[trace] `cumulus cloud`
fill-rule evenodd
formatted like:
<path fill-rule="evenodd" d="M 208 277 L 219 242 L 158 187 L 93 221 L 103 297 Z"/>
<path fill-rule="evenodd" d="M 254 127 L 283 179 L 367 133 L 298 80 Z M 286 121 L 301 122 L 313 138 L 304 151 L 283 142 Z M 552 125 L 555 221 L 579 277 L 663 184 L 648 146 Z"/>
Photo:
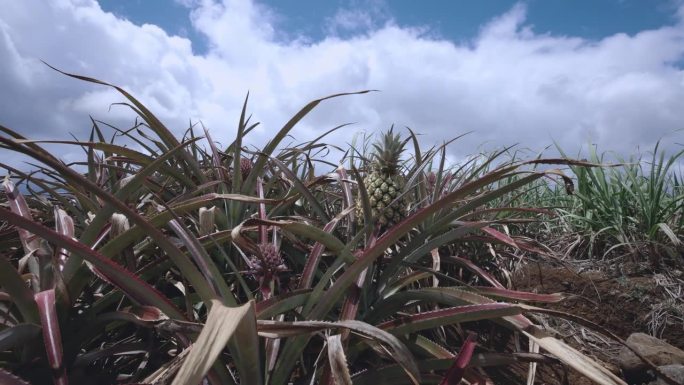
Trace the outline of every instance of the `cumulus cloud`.
<path fill-rule="evenodd" d="M 125 127 L 133 121 L 129 110 L 109 105 L 123 99 L 110 89 L 66 78 L 42 65 L 41 59 L 63 70 L 102 79 L 124 87 L 142 101 L 178 134 L 187 128 L 189 120 L 201 120 L 222 143 L 231 141 L 245 94 L 250 91 L 250 110 L 262 126 L 251 139 L 253 144 L 263 143 L 304 104 L 315 98 L 346 91 L 377 89 L 381 92 L 332 100 L 320 105 L 293 133 L 301 141 L 308 140 L 333 127 L 350 121 L 358 124 L 333 137 L 336 143 L 352 141 L 350 132 L 408 126 L 425 136 L 426 143 L 438 143 L 468 131 L 474 132 L 451 147 L 453 155 L 474 153 L 482 143 L 491 148 L 517 143 L 539 151 L 555 140 L 572 153 L 589 141 L 603 148 L 628 153 L 638 146 L 648 150 L 658 138 L 682 127 L 684 104 L 684 75 L 681 64 L 684 53 L 684 26 L 681 15 L 674 24 L 632 35 L 617 34 L 598 40 L 536 32 L 526 20 L 526 8 L 520 4 L 482 26 L 477 36 L 463 44 L 432 37 L 422 28 L 398 25 L 382 10 L 369 12 L 351 8 L 342 9 L 327 22 L 329 36 L 316 41 L 306 36 L 293 36 L 277 28 L 279 15 L 261 3 L 245 0 L 175 0 L 187 6 L 193 28 L 207 37 L 208 53 L 194 54 L 189 40 L 169 34 L 156 25 L 137 25 L 102 10 L 95 0 L 0 1 L 0 123 L 33 138 L 64 138 L 71 132 L 82 138 L 91 126 L 87 115 Z"/>
<path fill-rule="evenodd" d="M 372 30 L 380 28 L 383 24 L 392 23 L 393 19 L 385 2 L 377 0 L 367 1 L 361 4 L 357 3 L 353 3 L 349 6 L 339 8 L 333 16 L 325 19 L 325 29 L 328 35 L 338 37 Z"/>

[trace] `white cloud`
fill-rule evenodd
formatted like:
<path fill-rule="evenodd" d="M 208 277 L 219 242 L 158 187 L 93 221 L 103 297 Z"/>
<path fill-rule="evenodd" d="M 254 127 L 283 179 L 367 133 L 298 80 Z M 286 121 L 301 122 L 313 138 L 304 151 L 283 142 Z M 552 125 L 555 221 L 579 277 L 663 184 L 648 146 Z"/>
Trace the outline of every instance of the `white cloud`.
<path fill-rule="evenodd" d="M 40 58 L 65 71 L 91 76 L 125 87 L 179 134 L 187 128 L 189 119 L 201 120 L 223 144 L 232 139 L 244 97 L 250 91 L 250 110 L 262 125 L 251 141 L 264 142 L 306 102 L 332 93 L 378 88 L 381 92 L 327 101 L 314 111 L 293 134 L 301 141 L 312 139 L 320 133 L 344 122 L 359 123 L 332 138 L 337 143 L 351 140 L 352 131 L 385 129 L 393 123 L 425 134 L 426 144 L 440 142 L 467 131 L 475 131 L 452 146 L 454 156 L 475 152 L 483 142 L 492 147 L 518 143 L 538 151 L 556 140 L 572 153 L 589 140 L 603 148 L 629 153 L 639 146 L 646 149 L 664 135 L 682 127 L 684 104 L 684 74 L 679 66 L 684 55 L 684 26 L 682 22 L 632 35 L 618 34 L 594 41 L 575 37 L 536 33 L 525 21 L 525 8 L 519 5 L 482 26 L 479 35 L 464 45 L 427 36 L 423 29 L 398 26 L 382 11 L 365 12 L 358 9 L 343 9 L 327 22 L 331 35 L 314 43 L 307 37 L 286 40 L 287 33 L 276 28 L 279 16 L 265 6 L 246 0 L 175 0 L 189 7 L 193 26 L 208 39 L 209 53 L 195 56 L 189 40 L 168 34 L 154 25 L 138 26 L 103 11 L 94 0 L 0 1 L 0 123 L 34 138 L 67 137 L 69 131 L 83 137 L 90 127 L 88 115 L 126 127 L 133 121 L 126 108 L 109 106 L 124 99 L 106 88 L 66 78 L 40 63 Z M 353 35 L 344 38 L 334 32 L 343 30 Z"/>
<path fill-rule="evenodd" d="M 326 18 L 325 23 L 325 29 L 328 35 L 334 36 L 338 36 L 350 33 L 362 33 L 380 28 L 384 24 L 390 24 L 394 22 L 384 1 L 376 0 L 367 0 L 360 3 L 354 2 L 347 7 L 339 8 L 332 17 Z"/>

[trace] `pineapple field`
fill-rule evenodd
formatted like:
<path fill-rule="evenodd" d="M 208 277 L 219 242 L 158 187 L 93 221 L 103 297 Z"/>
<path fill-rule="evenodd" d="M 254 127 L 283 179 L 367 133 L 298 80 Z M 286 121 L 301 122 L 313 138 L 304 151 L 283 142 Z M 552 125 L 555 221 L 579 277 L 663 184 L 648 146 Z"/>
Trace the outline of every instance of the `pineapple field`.
<path fill-rule="evenodd" d="M 676 377 L 625 339 L 640 331 L 684 349 L 684 245 L 684 195 L 680 165 L 683 153 L 668 154 L 656 147 L 648 156 L 608 160 L 596 151 L 581 161 L 565 154 L 551 158 L 532 156 L 526 159 L 508 149 L 469 156 L 460 164 L 447 163 L 448 145 L 425 147 L 413 129 L 390 126 L 347 148 L 327 144 L 325 136 L 293 146 L 286 141 L 294 127 L 319 104 L 363 95 L 366 91 L 324 97 L 304 106 L 258 151 L 244 145 L 255 127 L 245 100 L 232 143 L 216 143 L 209 130 L 192 127 L 178 137 L 125 89 L 89 77 L 66 75 L 116 90 L 142 122 L 125 130 L 93 120 L 89 138 L 43 141 L 22 136 L 16 128 L 0 126 L 1 152 L 30 158 L 25 170 L 2 163 L 4 177 L 0 205 L 0 384 L 275 384 L 634 384 L 617 360 L 619 350 L 635 356 L 647 381 L 678 384 Z M 67 164 L 45 148 L 53 143 L 82 150 L 82 160 Z"/>

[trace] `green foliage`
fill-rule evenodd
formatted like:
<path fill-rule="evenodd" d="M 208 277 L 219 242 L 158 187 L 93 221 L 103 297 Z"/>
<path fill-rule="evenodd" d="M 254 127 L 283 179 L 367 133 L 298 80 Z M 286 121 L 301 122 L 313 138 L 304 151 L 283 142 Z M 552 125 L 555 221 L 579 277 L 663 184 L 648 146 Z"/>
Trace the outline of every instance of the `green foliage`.
<path fill-rule="evenodd" d="M 653 150 L 649 160 L 639 156 L 626 160 L 618 158 L 619 164 L 605 164 L 605 154 L 599 155 L 593 146 L 590 153 L 590 161 L 603 166 L 589 168 L 573 167 L 578 187 L 574 196 L 556 200 L 562 202 L 561 219 L 567 231 L 583 235 L 576 253 L 591 258 L 604 258 L 609 255 L 627 255 L 636 261 L 649 261 L 656 269 L 664 262 L 683 265 L 681 237 L 684 233 L 682 214 L 684 207 L 684 193 L 679 185 L 679 180 L 673 170 L 679 163 L 684 151 L 677 152 L 666 158 L 664 151 L 659 151 L 659 142 Z"/>
<path fill-rule="evenodd" d="M 0 257 L 0 305 L 5 315 L 0 326 L 0 364 L 4 370 L 35 383 L 62 383 L 177 383 L 205 376 L 211 384 L 368 383 L 373 375 L 363 369 L 387 367 L 381 374 L 409 384 L 464 377 L 472 382 L 486 379 L 489 371 L 525 364 L 515 358 L 516 338 L 525 338 L 555 355 L 557 359 L 602 384 L 622 384 L 621 380 L 559 340 L 543 333 L 525 314 L 545 311 L 522 302 L 559 301 L 561 295 L 538 295 L 508 290 L 498 277 L 506 276 L 506 264 L 480 264 L 482 249 L 501 257 L 521 251 L 544 252 L 528 239 L 507 233 L 501 216 L 512 222 L 548 212 L 519 204 L 512 197 L 546 178 L 565 178 L 558 170 L 535 171 L 539 164 L 583 167 L 589 164 L 565 159 L 493 162 L 500 154 L 476 159 L 456 169 L 445 169 L 445 146 L 422 151 L 416 136 L 409 130 L 414 156 L 406 165 L 402 193 L 414 197 L 403 220 L 387 228 L 373 225 L 361 170 L 372 169 L 354 147 L 335 165 L 317 159 L 326 145 L 317 140 L 281 150 L 281 142 L 305 115 L 326 99 L 354 94 L 335 95 L 308 103 L 258 152 L 248 152 L 241 143 L 256 124 L 250 124 L 245 100 L 234 142 L 220 149 L 206 130 L 200 139 L 191 127 L 180 141 L 149 110 L 122 89 L 117 88 L 144 122 L 129 131 L 111 127 L 117 134 L 107 143 L 101 123 L 95 122 L 88 142 L 60 141 L 86 150 L 85 174 L 61 162 L 35 141 L 27 140 L 9 128 L 1 127 L 0 148 L 29 156 L 43 167 L 31 173 L 7 168 L 7 174 L 25 186 L 23 195 L 8 177 L 4 185 L 5 201 L 0 208 L 0 243 L 6 247 Z M 533 352 L 525 356 L 529 362 L 547 362 L 547 357 Z M 122 136 L 138 144 L 136 151 L 114 140 Z M 98 80 L 69 75 L 86 81 L 113 87 Z M 354 215 L 366 217 L 361 227 Z"/>

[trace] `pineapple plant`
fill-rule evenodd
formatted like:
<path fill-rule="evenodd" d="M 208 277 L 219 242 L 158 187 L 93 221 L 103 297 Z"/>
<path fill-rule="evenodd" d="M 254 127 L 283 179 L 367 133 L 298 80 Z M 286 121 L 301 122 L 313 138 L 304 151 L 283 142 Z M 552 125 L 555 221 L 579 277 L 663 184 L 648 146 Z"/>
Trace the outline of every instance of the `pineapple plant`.
<path fill-rule="evenodd" d="M 519 373 L 525 368 L 516 356 L 502 360 L 508 352 L 485 335 L 476 342 L 464 332 L 503 327 L 501 335 L 525 336 L 561 361 L 604 385 L 625 384 L 609 371 L 545 332 L 524 315 L 538 308 L 520 306 L 517 301 L 559 301 L 563 296 L 512 293 L 470 258 L 447 257 L 442 268 L 432 260 L 435 272 L 460 278 L 465 269 L 495 287 L 468 287 L 470 280 L 443 280 L 426 288 L 426 263 L 431 251 L 443 247 L 467 251 L 475 241 L 493 244 L 502 238 L 492 228 L 475 238 L 470 235 L 488 222 L 467 220 L 472 211 L 490 214 L 488 203 L 521 187 L 523 183 L 496 184 L 520 173 L 521 162 L 485 173 L 477 166 L 466 187 L 450 183 L 442 167 L 424 179 L 436 190 L 433 200 L 421 200 L 421 212 L 407 219 L 410 176 L 401 173 L 400 160 L 407 142 L 389 129 L 376 144 L 363 181 L 368 194 L 353 202 L 344 168 L 338 169 L 341 179 L 321 178 L 311 185 L 297 175 L 314 175 L 312 145 L 274 152 L 293 126 L 325 97 L 307 105 L 277 133 L 252 164 L 235 145 L 225 153 L 233 162 L 221 164 L 221 153 L 209 139 L 211 152 L 177 138 L 132 96 L 117 88 L 137 107 L 151 132 L 135 140 L 152 142 L 149 153 L 107 142 L 96 124 L 88 144 L 88 174 L 82 175 L 33 142 L 2 126 L 0 148 L 29 156 L 45 165 L 44 172 L 34 174 L 7 168 L 17 180 L 36 184 L 41 190 L 27 201 L 21 197 L 22 189 L 5 182 L 0 197 L 0 295 L 1 324 L 0 377 L 14 383 L 172 383 L 235 383 L 263 384 L 316 383 L 421 383 L 421 374 L 434 383 L 445 372 L 442 382 L 459 383 L 463 375 L 472 383 L 490 383 L 487 373 Z M 386 229 L 405 218 L 406 222 L 363 246 L 354 231 L 334 231 L 350 205 L 372 217 Z M 298 206 L 289 194 L 291 183 L 282 183 L 265 166 L 271 158 L 291 165 L 282 182 L 292 182 L 304 198 L 318 203 Z M 231 175 L 250 183 L 229 195 L 221 185 Z M 277 281 L 289 269 L 300 283 L 295 291 Z M 532 182 L 558 172 L 530 172 L 523 181 Z M 389 248 L 400 249 L 389 263 L 378 263 Z M 535 159 L 533 163 L 566 164 L 570 161 Z M 241 117 L 238 138 L 251 129 Z M 40 268 L 26 274 L 24 260 Z M 456 370 L 455 362 L 470 362 L 465 371 Z M 335 217 L 319 229 L 320 217 Z M 340 187 L 344 188 L 344 204 L 338 204 Z M 534 365 L 549 365 L 544 354 Z M 103 179 L 99 170 L 116 170 Z M 405 235 L 421 226 L 411 241 Z M 409 175 L 423 169 L 414 163 Z M 461 346 L 457 357 L 448 350 Z M 516 367 L 492 368 L 491 363 Z M 68 254 L 63 263 L 54 256 Z M 497 324 L 476 324 L 491 319 Z M 85 331 L 75 325 L 89 324 Z M 89 78 L 76 78 L 106 84 Z"/>
<path fill-rule="evenodd" d="M 408 210 L 408 202 L 402 195 L 405 185 L 405 181 L 400 169 L 400 162 L 407 140 L 402 140 L 400 135 L 394 133 L 391 127 L 387 132 L 383 133 L 379 141 L 373 144 L 373 150 L 369 172 L 363 181 L 368 193 L 372 218 L 384 228 L 390 227 L 404 218 Z M 360 197 L 356 203 L 357 216 L 361 224 L 363 220 L 363 211 Z"/>

